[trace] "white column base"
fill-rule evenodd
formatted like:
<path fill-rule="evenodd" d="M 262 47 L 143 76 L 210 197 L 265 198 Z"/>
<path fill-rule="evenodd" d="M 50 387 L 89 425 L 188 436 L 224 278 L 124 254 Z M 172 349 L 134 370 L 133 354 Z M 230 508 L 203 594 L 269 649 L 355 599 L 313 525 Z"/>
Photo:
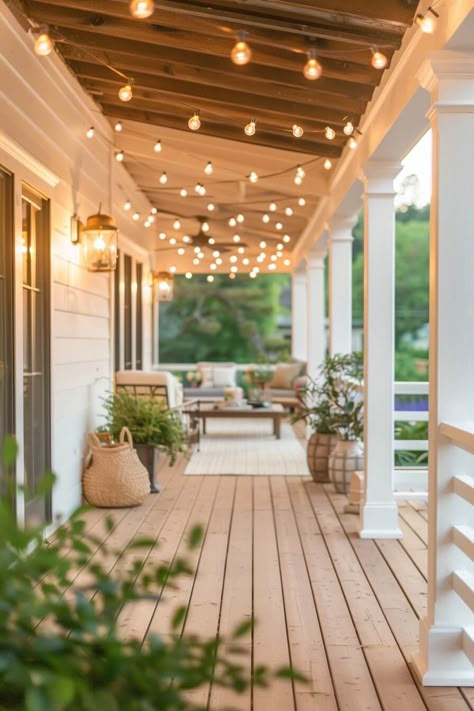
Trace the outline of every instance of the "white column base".
<path fill-rule="evenodd" d="M 404 536 L 398 524 L 398 508 L 396 503 L 372 502 L 363 505 L 361 519 L 361 528 L 358 532 L 361 539 L 398 539 Z"/>
<path fill-rule="evenodd" d="M 474 667 L 463 649 L 463 631 L 460 627 L 438 626 L 429 627 L 426 617 L 420 623 L 420 652 L 412 660 L 414 669 L 423 686 L 474 686 Z"/>

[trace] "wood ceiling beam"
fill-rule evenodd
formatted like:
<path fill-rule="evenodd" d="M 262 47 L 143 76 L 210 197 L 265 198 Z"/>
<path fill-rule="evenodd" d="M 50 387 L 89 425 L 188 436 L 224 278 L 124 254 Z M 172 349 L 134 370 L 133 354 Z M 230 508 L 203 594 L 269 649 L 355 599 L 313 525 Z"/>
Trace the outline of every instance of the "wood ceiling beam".
<path fill-rule="evenodd" d="M 212 101 L 200 100 L 201 121 L 209 120 L 224 124 L 229 122 L 239 130 L 243 131 L 245 125 L 254 117 L 257 123 L 257 130 L 268 130 L 288 136 L 292 136 L 291 128 L 295 122 L 293 115 L 285 116 L 260 111 L 250 114 L 248 109 L 236 106 L 232 107 L 214 103 Z M 147 95 L 147 92 L 135 91 L 132 107 L 146 111 L 151 111 L 179 119 L 185 129 L 192 111 L 183 110 L 183 103 L 187 98 L 178 96 L 165 98 Z M 298 118 L 297 122 L 301 123 L 306 139 L 319 144 L 322 151 L 325 145 L 339 146 L 341 151 L 346 139 L 342 132 L 343 122 L 336 124 L 331 124 L 334 129 L 340 128 L 340 132 L 330 144 L 324 136 L 325 122 L 306 120 L 301 122 Z M 124 106 L 116 92 L 111 91 L 110 86 L 101 85 L 100 83 L 87 81 L 83 84 L 85 89 L 95 96 L 96 101 L 110 105 Z M 293 137 L 294 151 L 298 151 L 299 140 Z"/>
<path fill-rule="evenodd" d="M 330 123 L 334 122 L 339 124 L 345 115 L 344 110 L 313 104 L 304 104 L 277 98 L 269 98 L 241 92 L 235 92 L 231 89 L 214 88 L 188 82 L 178 82 L 173 79 L 167 79 L 139 73 L 134 73 L 134 86 L 143 91 L 155 92 L 157 100 L 171 96 L 184 96 L 183 109 L 188 110 L 200 109 L 200 100 L 210 100 L 224 108 L 228 107 L 247 108 L 249 118 L 261 109 L 267 112 L 294 118 L 293 122 L 305 119 L 312 120 L 316 115 L 321 122 Z M 118 89 L 126 81 L 115 75 L 107 68 L 84 62 L 75 62 L 70 62 L 70 66 L 80 79 L 105 82 Z"/>
<path fill-rule="evenodd" d="M 151 63 L 147 68 L 146 60 L 130 64 L 114 62 L 112 65 L 126 76 L 134 78 L 136 87 L 142 84 L 147 76 L 155 89 L 176 95 L 206 97 L 208 92 L 217 91 L 221 94 L 228 91 L 231 85 L 234 98 L 233 103 L 245 107 L 248 103 L 252 104 L 257 96 L 259 101 L 264 97 L 272 102 L 292 102 L 296 105 L 305 106 L 311 110 L 311 117 L 317 118 L 319 111 L 333 110 L 339 111 L 340 121 L 345 115 L 360 116 L 365 108 L 365 102 L 337 95 L 326 94 L 315 89 L 304 90 L 256 81 L 249 81 L 238 78 L 235 82 L 225 75 L 196 72 L 181 76 L 170 76 L 169 72 L 155 72 Z M 84 65 L 90 65 L 90 76 L 95 76 L 95 68 L 104 70 L 103 63 L 73 48 L 64 48 L 63 56 L 67 59 L 70 66 L 81 76 L 86 72 Z M 114 75 L 107 69 L 109 77 Z"/>
<path fill-rule="evenodd" d="M 202 122 L 199 133 L 210 136 L 227 139 L 244 143 L 250 148 L 252 144 L 269 147 L 295 153 L 295 139 L 279 134 L 273 134 L 269 131 L 258 131 L 251 141 L 240 128 L 227 124 L 220 124 L 207 120 Z M 113 104 L 102 103 L 102 107 L 105 114 L 115 119 L 131 120 L 153 125 L 182 130 L 188 130 L 185 121 L 174 116 L 170 116 L 157 112 L 135 109 Z M 303 139 L 298 140 L 298 152 L 315 156 L 326 156 L 336 158 L 341 154 L 337 146 L 327 146 Z"/>
<path fill-rule="evenodd" d="M 230 63 L 229 53 L 233 43 L 232 35 L 209 36 L 206 42 L 202 36 L 189 31 L 184 31 L 179 28 L 164 28 L 157 24 L 133 21 L 129 16 L 125 19 L 62 7 L 43 0 L 30 0 L 31 14 L 36 21 L 47 23 L 51 26 L 75 28 L 93 28 L 98 36 L 103 34 L 128 39 L 134 39 L 147 44 L 154 44 L 158 43 L 178 49 L 189 49 L 218 57 L 226 58 Z M 303 38 L 293 38 L 290 48 L 282 46 L 281 37 L 272 43 L 270 35 L 264 44 L 255 46 L 253 54 L 253 61 L 276 66 L 275 62 L 286 60 L 288 68 L 302 61 L 299 55 L 307 53 L 309 45 Z M 370 48 L 375 42 L 355 43 L 344 43 L 331 39 L 318 41 L 318 51 L 321 57 L 326 52 L 341 59 L 350 58 L 353 63 L 369 63 Z M 391 50 L 398 47 L 398 42 Z M 388 48 L 385 52 L 390 55 Z"/>
<path fill-rule="evenodd" d="M 254 93 L 260 96 L 279 97 L 304 103 L 314 102 L 317 104 L 326 103 L 342 109 L 347 114 L 362 114 L 373 89 L 370 87 L 356 95 L 354 91 L 346 94 L 322 90 L 326 85 L 329 89 L 334 82 L 321 80 L 311 86 L 289 85 L 268 81 L 258 78 L 239 75 L 235 76 L 235 72 L 217 71 L 177 63 L 173 64 L 165 63 L 150 57 L 134 56 L 115 51 L 100 52 L 96 59 L 82 48 L 63 43 L 60 48 L 61 54 L 66 60 L 81 61 L 101 65 L 105 62 L 117 68 L 128 76 L 134 76 L 135 72 L 168 78 L 172 77 L 178 81 L 183 81 L 204 84 L 208 86 L 227 88 L 231 85 L 235 91 Z M 359 86 L 346 83 L 350 88 Z"/>
<path fill-rule="evenodd" d="M 393 50 L 397 49 L 406 26 L 402 23 L 386 23 L 382 20 L 376 21 L 347 14 L 324 11 L 320 9 L 312 10 L 308 8 L 301 10 L 280 9 L 264 13 L 258 3 L 247 3 L 245 13 L 235 6 L 227 9 L 197 5 L 190 2 L 168 2 L 159 4 L 155 14 L 144 22 L 170 28 L 178 27 L 182 30 L 205 35 L 219 37 L 226 31 L 235 35 L 241 29 L 251 30 L 253 42 L 267 44 L 271 38 L 282 44 L 286 43 L 292 45 L 296 42 L 300 48 L 307 47 L 307 39 L 333 39 L 339 42 L 360 44 L 365 47 L 379 44 Z M 35 0 L 43 4 L 92 12 L 97 14 L 133 22 L 127 4 L 108 0 Z M 228 23 L 228 27 L 222 27 L 222 22 Z M 303 39 L 302 46 L 299 39 Z M 281 19 L 284 13 L 286 18 Z"/>
<path fill-rule="evenodd" d="M 164 72 L 173 75 L 173 68 L 177 66 L 181 68 L 190 67 L 197 72 L 206 70 L 224 72 L 233 82 L 237 76 L 309 89 L 310 83 L 303 75 L 302 70 L 303 56 L 295 63 L 294 58 L 291 69 L 281 67 L 277 63 L 271 66 L 257 63 L 253 61 L 249 64 L 238 68 L 238 75 L 233 64 L 218 63 L 211 55 L 154 44 L 146 46 L 146 61 L 163 63 Z M 369 100 L 375 87 L 380 79 L 380 73 L 369 65 L 360 65 L 349 62 L 326 58 L 324 62 L 324 71 L 322 76 L 317 82 L 317 88 L 322 91 L 356 97 Z M 128 56 L 142 60 L 144 56 L 144 46 L 139 41 L 103 35 L 98 36 L 91 28 L 77 29 L 61 28 L 62 33 L 68 41 L 77 45 L 77 49 L 88 48 L 101 58 L 111 52 L 120 53 L 124 59 Z M 60 49 L 67 44 L 59 44 Z"/>

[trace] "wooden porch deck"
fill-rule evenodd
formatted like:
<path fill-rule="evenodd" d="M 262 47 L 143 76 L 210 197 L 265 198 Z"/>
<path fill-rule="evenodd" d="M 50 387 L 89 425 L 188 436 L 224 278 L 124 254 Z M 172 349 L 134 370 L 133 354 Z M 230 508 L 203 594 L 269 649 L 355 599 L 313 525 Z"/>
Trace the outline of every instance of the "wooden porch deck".
<path fill-rule="evenodd" d="M 182 476 L 185 462 L 180 462 L 172 469 L 164 467 L 159 476 L 163 489 L 161 495 L 150 495 L 141 508 L 113 511 L 116 526 L 107 540 L 111 547 L 122 550 L 137 534 L 155 538 L 157 543 L 148 553 L 150 562 L 168 561 L 185 550 L 186 534 L 195 523 L 203 524 L 206 532 L 201 548 L 192 554 L 196 572 L 194 579 L 185 579 L 179 590 L 168 591 L 158 605 L 148 601 L 121 613 L 120 622 L 124 637 L 135 636 L 143 640 L 150 631 L 168 633 L 171 613 L 177 604 L 189 604 L 186 631 L 210 636 L 231 631 L 239 621 L 253 614 L 258 622 L 249 644 L 248 665 L 263 663 L 271 666 L 292 663 L 312 680 L 308 686 L 278 681 L 266 689 L 255 688 L 240 697 L 218 688 L 206 688 L 193 696 L 194 701 L 215 711 L 230 707 L 244 711 L 423 711 L 467 711 L 474 708 L 474 689 L 422 688 L 417 684 L 409 661 L 417 647 L 419 618 L 426 610 L 426 513 L 420 504 L 402 504 L 400 512 L 403 541 L 363 541 L 356 536 L 357 517 L 341 513 L 346 498 L 333 493 L 331 489 L 297 477 Z M 96 509 L 88 514 L 90 527 L 97 529 L 108 512 Z"/>

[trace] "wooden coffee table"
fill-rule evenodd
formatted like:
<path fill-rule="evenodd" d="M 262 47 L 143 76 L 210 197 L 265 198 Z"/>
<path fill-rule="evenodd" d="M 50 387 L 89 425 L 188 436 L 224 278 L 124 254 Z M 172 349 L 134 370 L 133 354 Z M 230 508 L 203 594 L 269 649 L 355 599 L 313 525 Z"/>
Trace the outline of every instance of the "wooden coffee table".
<path fill-rule="evenodd" d="M 251 406 L 231 407 L 219 406 L 214 403 L 205 403 L 199 402 L 197 407 L 187 408 L 184 411 L 190 416 L 191 420 L 202 422 L 202 434 L 206 435 L 206 423 L 208 419 L 235 419 L 239 418 L 246 419 L 256 419 L 256 418 L 273 420 L 273 434 L 277 439 L 281 439 L 281 419 L 288 414 L 288 413 L 281 404 L 271 404 L 267 407 L 253 408 Z"/>

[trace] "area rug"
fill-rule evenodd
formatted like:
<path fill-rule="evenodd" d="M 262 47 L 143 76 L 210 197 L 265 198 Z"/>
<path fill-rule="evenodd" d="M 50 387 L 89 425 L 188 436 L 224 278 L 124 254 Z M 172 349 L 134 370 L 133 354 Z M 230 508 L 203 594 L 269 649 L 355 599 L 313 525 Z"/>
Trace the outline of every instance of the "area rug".
<path fill-rule="evenodd" d="M 284 422 L 281 423 L 281 440 L 276 439 L 272 433 L 272 422 L 264 420 L 210 419 L 207 423 L 207 435 L 201 436 L 200 451 L 194 451 L 185 471 L 185 475 L 216 475 L 283 476 L 309 476 L 305 449 L 295 436 L 292 426 Z"/>

